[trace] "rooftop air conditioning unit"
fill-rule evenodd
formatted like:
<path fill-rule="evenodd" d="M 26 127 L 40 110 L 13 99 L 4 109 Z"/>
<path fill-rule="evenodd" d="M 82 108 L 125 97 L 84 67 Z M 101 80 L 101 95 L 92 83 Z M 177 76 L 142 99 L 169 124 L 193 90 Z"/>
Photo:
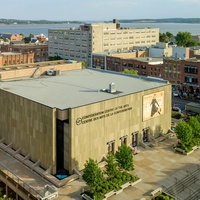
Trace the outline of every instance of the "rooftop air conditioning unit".
<path fill-rule="evenodd" d="M 111 93 L 115 93 L 116 92 L 115 87 L 115 83 L 110 83 L 109 86 L 109 92 Z"/>
<path fill-rule="evenodd" d="M 54 76 L 55 74 L 55 70 L 47 70 L 47 72 L 46 72 L 48 76 Z"/>

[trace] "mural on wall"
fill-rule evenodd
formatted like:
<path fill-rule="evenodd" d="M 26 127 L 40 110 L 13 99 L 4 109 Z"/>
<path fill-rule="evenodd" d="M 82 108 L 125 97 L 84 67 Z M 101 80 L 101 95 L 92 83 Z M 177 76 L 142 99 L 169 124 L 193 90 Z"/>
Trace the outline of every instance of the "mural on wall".
<path fill-rule="evenodd" d="M 164 114 L 164 91 L 159 92 L 153 93 L 149 95 L 144 95 L 143 98 L 143 121 L 150 119 L 154 117 L 156 117 L 160 115 Z"/>

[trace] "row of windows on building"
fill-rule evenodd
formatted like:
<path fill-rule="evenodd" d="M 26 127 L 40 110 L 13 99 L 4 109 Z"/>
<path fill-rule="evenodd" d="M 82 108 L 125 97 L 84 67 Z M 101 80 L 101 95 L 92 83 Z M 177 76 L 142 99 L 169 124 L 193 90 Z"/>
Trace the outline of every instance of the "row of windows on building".
<path fill-rule="evenodd" d="M 124 144 L 127 146 L 128 146 L 134 150 L 136 149 L 138 145 L 139 135 L 139 131 L 137 131 L 131 134 L 131 144 L 128 144 L 128 135 L 123 136 L 118 139 L 121 141 L 121 145 Z M 115 140 L 114 140 L 107 142 L 108 149 L 108 153 L 115 153 Z M 142 135 L 142 141 L 145 142 L 143 143 L 148 142 L 149 132 L 149 128 L 145 128 L 144 130 L 143 128 Z"/>
<path fill-rule="evenodd" d="M 129 45 L 136 44 L 145 43 L 149 43 L 153 42 L 151 43 L 157 42 L 155 40 L 149 41 L 151 40 L 147 41 L 136 41 L 132 42 L 134 41 L 130 42 L 132 41 L 122 43 L 121 41 L 118 43 L 104 43 L 103 46 L 118 46 L 121 45 L 119 46 L 124 45 Z M 94 41 L 93 44 L 94 45 L 95 45 Z"/>
<path fill-rule="evenodd" d="M 117 35 L 124 34 L 122 35 L 128 34 L 132 35 L 133 34 L 148 34 L 146 33 L 153 35 L 157 32 L 154 30 L 151 31 L 134 31 L 136 32 L 130 31 L 131 32 L 126 31 L 122 32 L 123 31 L 111 32 L 104 32 L 104 35 Z"/>

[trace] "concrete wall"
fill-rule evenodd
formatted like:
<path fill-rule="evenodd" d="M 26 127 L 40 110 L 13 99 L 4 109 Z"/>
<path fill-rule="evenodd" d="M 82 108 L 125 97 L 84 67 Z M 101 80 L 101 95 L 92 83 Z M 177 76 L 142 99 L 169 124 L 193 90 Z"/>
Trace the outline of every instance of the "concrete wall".
<path fill-rule="evenodd" d="M 149 127 L 151 132 L 154 136 L 158 135 L 158 130 L 162 130 L 163 132 L 167 132 L 171 125 L 171 101 L 168 100 L 171 99 L 171 84 L 166 86 L 157 88 L 157 89 L 150 90 L 139 93 L 128 95 L 118 98 L 113 96 L 113 99 L 77 108 L 71 110 L 70 119 L 71 117 L 71 163 L 68 171 L 72 171 L 74 167 L 79 169 L 83 169 L 85 163 L 89 158 L 93 158 L 99 162 L 103 157 L 107 155 L 108 151 L 108 147 L 107 143 L 115 139 L 115 151 L 121 144 L 120 137 L 127 136 L 127 145 L 130 145 L 132 142 L 132 135 L 135 131 L 139 131 L 139 141 L 142 139 L 143 129 Z M 143 121 L 143 96 L 154 93 L 159 91 L 164 91 L 164 114 L 152 118 L 148 120 Z M 120 111 L 119 113 L 115 114 L 116 111 Z M 127 109 L 126 111 L 122 111 L 123 109 Z"/>
<path fill-rule="evenodd" d="M 189 58 L 189 48 L 183 47 L 173 47 L 172 52 L 172 57 L 176 58 L 185 59 Z"/>
<path fill-rule="evenodd" d="M 56 121 L 55 123 L 56 115 L 56 110 L 34 102 L 30 100 L 26 99 L 3 90 L 0 90 L 0 119 L 0 138 L 4 138 L 4 143 L 8 144 L 12 143 L 12 148 L 16 150 L 21 149 L 20 153 L 25 156 L 30 154 L 29 160 L 30 159 L 35 162 L 40 160 L 40 164 L 43 168 L 47 169 L 52 166 L 52 173 L 55 173 L 56 167 L 55 163 L 56 159 L 55 149 L 56 147 L 55 143 Z"/>
<path fill-rule="evenodd" d="M 149 56 L 152 57 L 162 57 L 164 54 L 167 58 L 168 57 L 172 56 L 172 48 L 167 48 L 163 49 L 159 48 L 156 48 L 152 47 L 154 48 L 149 48 Z"/>
<path fill-rule="evenodd" d="M 0 71 L 0 80 L 13 79 L 27 77 L 32 77 L 33 73 L 35 77 L 36 76 L 39 76 L 47 73 L 46 72 L 46 71 L 52 69 L 56 70 L 65 71 L 72 70 L 81 69 L 81 63 L 75 63 L 71 64 L 67 64 L 53 65 L 42 66 L 37 69 L 37 66 L 34 67 L 30 65 L 30 67 L 28 64 L 26 68 L 23 67 L 25 66 L 18 67 L 18 69 L 12 69 L 15 67 L 10 66 L 6 66 L 8 67 L 4 68 L 8 70 Z M 38 66 L 40 66 L 40 63 L 38 63 Z"/>

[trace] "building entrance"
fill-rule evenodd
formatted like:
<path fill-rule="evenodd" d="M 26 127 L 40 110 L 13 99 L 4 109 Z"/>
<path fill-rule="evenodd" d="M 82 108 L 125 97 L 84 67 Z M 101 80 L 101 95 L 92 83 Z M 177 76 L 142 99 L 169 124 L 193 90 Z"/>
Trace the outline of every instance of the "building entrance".
<path fill-rule="evenodd" d="M 138 132 L 136 132 L 132 134 L 132 147 L 136 147 L 138 143 Z"/>
<path fill-rule="evenodd" d="M 144 129 L 143 132 L 143 142 L 148 142 L 148 139 L 149 129 Z"/>

